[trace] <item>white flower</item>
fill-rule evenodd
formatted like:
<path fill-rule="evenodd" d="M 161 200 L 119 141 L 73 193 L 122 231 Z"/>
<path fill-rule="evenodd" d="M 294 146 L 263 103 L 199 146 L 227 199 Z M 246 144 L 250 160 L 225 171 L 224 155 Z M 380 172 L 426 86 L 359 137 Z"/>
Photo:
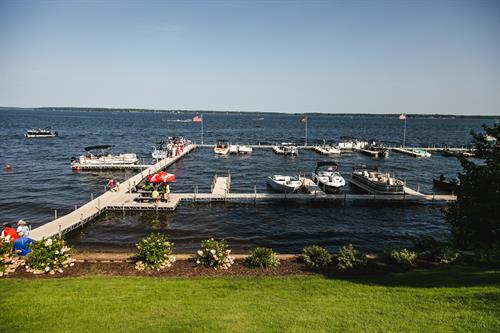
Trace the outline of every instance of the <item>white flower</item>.
<path fill-rule="evenodd" d="M 45 241 L 45 246 L 47 246 L 47 247 L 52 245 L 52 239 L 50 238 Z"/>
<path fill-rule="evenodd" d="M 213 249 L 212 249 L 209 251 L 213 254 L 214 254 L 217 252 Z"/>
<path fill-rule="evenodd" d="M 51 269 L 48 267 L 49 266 L 45 267 L 45 272 L 47 272 Z"/>
<path fill-rule="evenodd" d="M 197 253 L 200 257 L 201 256 L 203 255 L 203 251 L 199 250 L 198 249 Z"/>

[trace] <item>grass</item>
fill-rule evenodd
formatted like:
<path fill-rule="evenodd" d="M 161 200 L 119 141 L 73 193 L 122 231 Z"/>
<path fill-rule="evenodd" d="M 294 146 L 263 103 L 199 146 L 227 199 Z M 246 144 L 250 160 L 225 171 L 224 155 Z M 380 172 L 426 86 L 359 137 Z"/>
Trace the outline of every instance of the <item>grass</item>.
<path fill-rule="evenodd" d="M 183 279 L 140 277 L 94 277 L 47 279 L 0 279 L 0 331 L 5 332 L 254 332 L 491 332 L 500 332 L 500 270 L 487 270 L 469 267 L 449 267 L 374 277 L 342 278 L 329 278 L 321 276 L 296 276 L 276 278 L 201 278 Z"/>

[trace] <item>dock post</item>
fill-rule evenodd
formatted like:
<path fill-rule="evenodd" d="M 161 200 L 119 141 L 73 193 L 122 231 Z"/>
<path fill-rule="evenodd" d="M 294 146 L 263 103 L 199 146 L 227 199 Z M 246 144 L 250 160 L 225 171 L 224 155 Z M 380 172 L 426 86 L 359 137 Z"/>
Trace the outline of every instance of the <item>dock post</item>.
<path fill-rule="evenodd" d="M 97 204 L 98 202 L 98 210 L 100 213 L 100 198 L 96 199 L 98 200 Z"/>
<path fill-rule="evenodd" d="M 433 190 L 432 203 L 433 205 L 434 203 L 435 197 L 435 193 Z"/>
<path fill-rule="evenodd" d="M 58 229 L 58 233 L 60 239 L 62 236 L 61 225 L 59 223 Z"/>
<path fill-rule="evenodd" d="M 78 206 L 76 205 L 75 205 L 75 209 L 76 211 Z"/>
<path fill-rule="evenodd" d="M 256 204 L 257 198 L 257 194 L 256 185 L 254 185 L 254 204 Z"/>
<path fill-rule="evenodd" d="M 417 184 L 417 192 L 420 192 L 420 186 L 421 185 Z"/>
<path fill-rule="evenodd" d="M 55 209 L 54 212 L 54 220 L 57 220 L 58 216 L 57 213 L 57 209 Z"/>
<path fill-rule="evenodd" d="M 90 195 L 91 198 L 91 201 L 93 201 L 93 193 L 91 193 L 91 197 Z"/>
<path fill-rule="evenodd" d="M 104 187 L 104 192 L 105 194 L 107 190 L 105 184 Z"/>
<path fill-rule="evenodd" d="M 122 210 L 123 214 L 125 211 L 124 207 L 124 203 L 122 203 Z"/>

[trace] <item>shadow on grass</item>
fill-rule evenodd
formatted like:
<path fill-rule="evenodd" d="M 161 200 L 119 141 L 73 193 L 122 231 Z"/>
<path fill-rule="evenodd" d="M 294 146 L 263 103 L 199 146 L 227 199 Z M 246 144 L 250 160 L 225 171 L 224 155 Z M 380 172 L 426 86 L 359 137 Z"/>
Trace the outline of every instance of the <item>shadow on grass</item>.
<path fill-rule="evenodd" d="M 429 288 L 440 287 L 473 287 L 496 286 L 500 288 L 500 267 L 475 266 L 469 265 L 451 265 L 428 268 L 420 268 L 402 272 L 391 272 L 384 269 L 373 264 L 369 264 L 365 269 L 352 272 L 340 272 L 332 268 L 322 272 L 328 278 L 349 281 L 355 283 L 378 286 L 399 287 Z"/>

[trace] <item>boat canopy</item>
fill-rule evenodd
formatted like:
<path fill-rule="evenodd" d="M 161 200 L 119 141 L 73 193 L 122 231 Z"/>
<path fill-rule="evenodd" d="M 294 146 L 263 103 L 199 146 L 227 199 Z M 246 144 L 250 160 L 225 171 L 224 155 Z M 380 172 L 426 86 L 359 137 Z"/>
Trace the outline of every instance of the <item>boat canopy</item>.
<path fill-rule="evenodd" d="M 338 169 L 338 164 L 334 161 L 318 161 L 316 167 L 316 172 L 320 167 L 327 166 L 333 166 L 335 171 L 336 170 Z"/>
<path fill-rule="evenodd" d="M 102 149 L 100 150 L 109 149 L 115 146 L 113 145 L 98 145 L 94 146 L 89 146 L 84 148 L 85 151 L 95 150 Z"/>

